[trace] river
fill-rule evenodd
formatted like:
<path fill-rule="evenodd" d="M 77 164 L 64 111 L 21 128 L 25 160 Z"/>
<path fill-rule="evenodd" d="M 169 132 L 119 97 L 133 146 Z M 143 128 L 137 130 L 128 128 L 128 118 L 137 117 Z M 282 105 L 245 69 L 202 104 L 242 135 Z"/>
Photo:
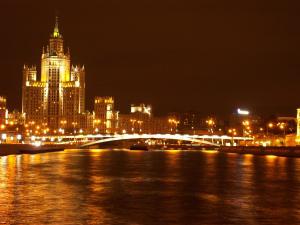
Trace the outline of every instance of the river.
<path fill-rule="evenodd" d="M 209 224 L 213 225 L 224 224 L 278 224 L 291 225 L 300 224 L 300 159 L 271 156 L 258 156 L 220 153 L 213 151 L 151 151 L 147 152 L 139 151 L 113 150 L 66 150 L 62 152 L 29 155 L 13 155 L 0 157 L 0 224 L 32 224 L 36 225 L 45 224 L 97 224 L 164 225 L 168 224 L 201 225 Z"/>

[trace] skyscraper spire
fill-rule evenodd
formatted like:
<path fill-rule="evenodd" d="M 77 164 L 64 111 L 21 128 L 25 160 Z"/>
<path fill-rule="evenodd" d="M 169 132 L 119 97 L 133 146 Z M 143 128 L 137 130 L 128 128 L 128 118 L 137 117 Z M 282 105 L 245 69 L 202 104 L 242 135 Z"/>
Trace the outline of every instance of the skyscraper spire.
<path fill-rule="evenodd" d="M 49 44 L 49 50 L 50 55 L 55 55 L 64 54 L 63 43 L 63 38 L 60 32 L 59 33 L 58 16 L 56 16 L 54 29 L 52 34 L 50 35 Z"/>
<path fill-rule="evenodd" d="M 58 16 L 56 16 L 55 27 L 54 28 L 53 37 L 55 37 L 56 38 L 61 36 L 59 32 L 58 23 Z"/>

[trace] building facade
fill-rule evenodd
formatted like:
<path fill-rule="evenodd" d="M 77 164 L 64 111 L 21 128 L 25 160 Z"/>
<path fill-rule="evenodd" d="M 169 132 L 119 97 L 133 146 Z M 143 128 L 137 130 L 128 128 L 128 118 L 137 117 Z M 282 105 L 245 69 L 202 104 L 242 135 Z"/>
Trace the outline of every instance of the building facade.
<path fill-rule="evenodd" d="M 41 79 L 37 80 L 37 72 L 36 67 L 29 67 L 25 65 L 23 71 L 22 104 L 22 112 L 25 113 L 26 122 L 34 122 L 38 124 L 45 123 L 51 129 L 59 129 L 62 127 L 71 129 L 76 124 L 78 119 L 82 120 L 82 113 L 86 114 L 85 111 L 85 71 L 84 66 L 71 66 L 70 52 L 64 50 L 64 41 L 58 26 L 58 20 L 57 17 L 53 33 L 50 36 L 49 43 L 46 48 L 43 48 L 41 59 Z"/>
<path fill-rule="evenodd" d="M 152 107 L 151 105 L 147 105 L 143 103 L 137 105 L 135 104 L 131 104 L 131 110 L 130 108 L 131 113 L 139 113 L 137 112 L 141 113 L 146 114 L 150 116 L 152 115 Z"/>
<path fill-rule="evenodd" d="M 152 106 L 144 104 L 140 104 L 138 105 L 131 105 L 130 114 L 120 114 L 118 124 L 119 122 L 119 126 L 118 132 L 123 134 L 128 133 L 132 133 L 155 134 L 176 133 L 178 123 L 174 118 L 168 117 L 154 117 L 152 113 Z"/>
<path fill-rule="evenodd" d="M 6 107 L 7 102 L 5 101 L 7 101 L 5 97 L 4 96 L 0 96 L 0 126 L 6 124 L 7 122 L 7 105 Z"/>
<path fill-rule="evenodd" d="M 12 110 L 14 111 L 8 113 L 7 118 L 7 124 L 14 125 L 24 125 L 25 121 L 25 115 L 20 112 L 16 110 Z"/>
<path fill-rule="evenodd" d="M 118 112 L 114 110 L 114 98 L 110 96 L 106 96 L 104 97 L 95 97 L 94 106 L 94 127 L 96 132 L 103 133 L 112 133 L 116 132 L 118 125 Z"/>

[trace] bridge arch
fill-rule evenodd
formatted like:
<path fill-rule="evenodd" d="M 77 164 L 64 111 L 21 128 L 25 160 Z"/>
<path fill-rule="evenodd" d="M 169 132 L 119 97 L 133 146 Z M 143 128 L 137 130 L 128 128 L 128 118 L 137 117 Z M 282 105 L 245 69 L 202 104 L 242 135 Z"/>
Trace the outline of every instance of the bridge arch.
<path fill-rule="evenodd" d="M 80 146 L 82 148 L 83 148 L 103 143 L 119 141 L 124 140 L 143 139 L 157 139 L 172 140 L 176 140 L 187 141 L 202 144 L 213 146 L 220 146 L 220 145 L 207 141 L 200 139 L 193 138 L 189 136 L 184 135 L 180 135 L 160 134 L 145 134 L 141 135 L 137 134 L 130 134 L 126 135 L 119 135 L 111 137 L 105 138 L 87 143 Z"/>

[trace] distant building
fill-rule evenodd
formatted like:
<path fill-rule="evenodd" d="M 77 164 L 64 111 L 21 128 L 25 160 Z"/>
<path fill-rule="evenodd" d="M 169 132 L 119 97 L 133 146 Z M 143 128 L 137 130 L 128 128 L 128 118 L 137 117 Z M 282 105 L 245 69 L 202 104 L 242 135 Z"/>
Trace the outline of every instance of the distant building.
<path fill-rule="evenodd" d="M 56 19 L 54 30 L 50 37 L 48 46 L 43 50 L 41 60 L 41 79 L 37 80 L 37 71 L 35 66 L 29 67 L 25 65 L 23 69 L 22 103 L 22 112 L 25 113 L 27 123 L 29 122 L 39 124 L 45 123 L 52 129 L 58 129 L 62 127 L 71 129 L 76 124 L 78 119 L 82 120 L 82 116 L 87 115 L 85 112 L 85 71 L 84 66 L 71 66 L 70 62 L 70 52 L 64 50 L 63 39 L 58 27 L 58 19 Z"/>
<path fill-rule="evenodd" d="M 176 116 L 180 122 L 179 127 L 179 131 L 182 133 L 189 133 L 193 134 L 195 131 L 203 129 L 204 131 L 206 128 L 205 120 L 203 117 L 200 113 L 192 111 L 187 112 L 181 113 Z"/>
<path fill-rule="evenodd" d="M 277 124 L 276 124 L 279 129 L 279 133 L 282 134 L 286 135 L 291 134 L 295 134 L 297 131 L 297 119 L 296 117 L 284 116 L 279 116 L 281 117 L 277 117 Z"/>
<path fill-rule="evenodd" d="M 7 102 L 6 98 L 2 96 L 0 96 L 0 125 L 3 125 L 7 123 L 7 115 L 8 117 L 7 105 L 6 107 Z"/>
<path fill-rule="evenodd" d="M 173 123 L 173 120 L 168 117 L 152 117 L 149 122 L 149 126 L 148 124 L 149 129 L 149 133 L 156 134 L 169 134 L 178 132 L 176 130 L 177 125 L 175 124 L 175 120 Z"/>
<path fill-rule="evenodd" d="M 151 105 L 147 105 L 142 103 L 142 104 L 137 105 L 133 104 L 131 106 L 131 113 L 136 113 L 140 112 L 138 113 L 148 114 L 150 117 L 152 113 L 152 107 Z"/>
<path fill-rule="evenodd" d="M 95 97 L 94 106 L 94 128 L 96 132 L 103 133 L 107 133 L 107 134 L 115 132 L 118 126 L 118 112 L 114 110 L 114 98 L 110 96 L 105 96 L 107 97 Z"/>
<path fill-rule="evenodd" d="M 82 113 L 77 116 L 77 122 L 74 130 L 73 133 L 89 133 L 93 132 L 93 127 L 94 115 L 88 111 L 87 111 L 83 113 Z"/>
<path fill-rule="evenodd" d="M 230 118 L 229 119 L 228 130 L 230 130 L 234 129 L 235 131 L 235 135 L 240 136 L 250 136 L 258 132 L 262 125 L 262 120 L 259 116 L 249 112 L 250 111 L 246 110 L 237 109 L 237 111 L 231 114 Z M 230 133 L 230 135 L 232 134 L 234 133 Z"/>
<path fill-rule="evenodd" d="M 13 111 L 8 113 L 7 119 L 7 123 L 13 125 L 24 125 L 25 121 L 25 115 L 22 113 L 16 110 Z"/>
<path fill-rule="evenodd" d="M 176 125 L 176 129 L 178 133 L 185 134 L 196 134 L 198 135 L 215 133 L 216 131 L 217 130 L 211 128 L 215 128 L 217 122 L 214 118 L 213 122 L 211 119 L 212 124 L 208 127 L 208 118 L 201 113 L 196 111 L 186 111 L 188 112 L 176 113 L 171 113 L 169 114 L 170 120 L 170 122 Z"/>
<path fill-rule="evenodd" d="M 119 133 L 138 133 L 149 134 L 168 133 L 172 133 L 176 132 L 176 128 L 177 124 L 175 125 L 176 121 L 167 117 L 154 117 L 152 114 L 152 106 L 144 104 L 138 105 L 131 105 L 131 114 L 120 114 L 118 123 L 120 128 L 118 129 Z"/>
<path fill-rule="evenodd" d="M 150 133 L 150 128 L 149 128 L 151 117 L 147 114 L 139 112 L 134 112 L 136 113 L 124 114 L 120 114 L 119 117 L 119 131 L 122 133 Z"/>
<path fill-rule="evenodd" d="M 119 117 L 119 130 L 123 133 L 150 133 L 149 127 L 150 121 L 152 117 L 152 107 L 143 103 L 141 104 L 137 104 L 139 105 L 132 104 L 130 110 L 130 114 L 120 114 Z"/>

